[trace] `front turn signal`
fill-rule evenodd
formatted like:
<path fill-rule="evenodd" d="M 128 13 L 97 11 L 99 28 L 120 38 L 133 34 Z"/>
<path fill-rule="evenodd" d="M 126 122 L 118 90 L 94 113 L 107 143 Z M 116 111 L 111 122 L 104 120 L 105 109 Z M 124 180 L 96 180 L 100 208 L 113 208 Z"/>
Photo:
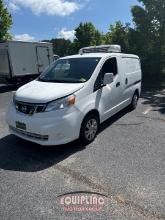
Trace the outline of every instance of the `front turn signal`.
<path fill-rule="evenodd" d="M 68 105 L 74 105 L 76 101 L 76 99 L 75 95 L 70 95 L 72 96 L 69 96 L 67 101 Z"/>

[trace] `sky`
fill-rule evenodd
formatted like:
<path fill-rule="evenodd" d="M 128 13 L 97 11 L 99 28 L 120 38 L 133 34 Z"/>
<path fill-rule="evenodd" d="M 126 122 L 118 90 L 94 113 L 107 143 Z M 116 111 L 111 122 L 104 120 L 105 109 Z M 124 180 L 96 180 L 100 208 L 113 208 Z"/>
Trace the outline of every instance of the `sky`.
<path fill-rule="evenodd" d="M 9 10 L 12 15 L 13 21 L 13 25 L 11 30 L 11 34 L 13 35 L 15 40 L 36 41 L 62 37 L 63 38 L 73 40 L 74 38 L 74 29 L 78 26 L 80 22 L 92 22 L 99 31 L 106 33 L 108 30 L 110 24 L 114 24 L 116 20 L 121 20 L 123 23 L 132 22 L 131 10 L 131 6 L 139 4 L 137 0 L 4 0 Z"/>

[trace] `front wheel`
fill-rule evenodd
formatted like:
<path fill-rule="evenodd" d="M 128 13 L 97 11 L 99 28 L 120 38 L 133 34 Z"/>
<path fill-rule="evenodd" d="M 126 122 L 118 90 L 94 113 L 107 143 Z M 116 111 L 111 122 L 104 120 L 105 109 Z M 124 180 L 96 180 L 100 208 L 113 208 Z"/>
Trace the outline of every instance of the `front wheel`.
<path fill-rule="evenodd" d="M 94 114 L 89 114 L 84 120 L 82 124 L 80 135 L 80 139 L 84 144 L 88 144 L 92 142 L 93 142 L 96 137 L 98 132 L 99 122 L 98 116 Z"/>

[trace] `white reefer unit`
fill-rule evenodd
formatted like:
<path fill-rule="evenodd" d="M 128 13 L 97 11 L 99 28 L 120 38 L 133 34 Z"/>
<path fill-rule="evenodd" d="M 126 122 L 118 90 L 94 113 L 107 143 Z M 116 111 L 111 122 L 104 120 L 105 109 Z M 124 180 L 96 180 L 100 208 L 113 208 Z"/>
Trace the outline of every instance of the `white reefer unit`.
<path fill-rule="evenodd" d="M 30 78 L 34 78 L 44 71 L 45 68 L 50 65 L 53 61 L 53 46 L 51 43 L 39 42 L 31 42 L 11 41 L 6 41 L 8 42 L 4 42 L 0 43 L 0 78 L 2 78 L 6 80 L 7 81 L 11 81 L 11 82 L 23 80 L 25 81 Z"/>

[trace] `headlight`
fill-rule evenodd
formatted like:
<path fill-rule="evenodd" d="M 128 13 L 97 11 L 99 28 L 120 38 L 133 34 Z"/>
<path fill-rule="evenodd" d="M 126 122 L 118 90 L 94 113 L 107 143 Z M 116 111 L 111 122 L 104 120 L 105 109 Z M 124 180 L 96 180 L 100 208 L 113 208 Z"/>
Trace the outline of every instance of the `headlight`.
<path fill-rule="evenodd" d="M 54 111 L 66 108 L 75 104 L 76 99 L 75 95 L 72 95 L 70 96 L 56 100 L 57 101 L 53 101 L 49 103 L 48 104 L 46 107 L 45 111 L 47 112 Z"/>

